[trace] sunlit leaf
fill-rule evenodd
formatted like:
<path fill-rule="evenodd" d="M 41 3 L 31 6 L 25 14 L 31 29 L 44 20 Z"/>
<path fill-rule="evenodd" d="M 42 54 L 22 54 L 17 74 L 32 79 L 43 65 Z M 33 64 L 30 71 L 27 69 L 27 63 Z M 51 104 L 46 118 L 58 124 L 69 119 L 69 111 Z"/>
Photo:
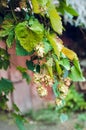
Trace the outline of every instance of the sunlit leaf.
<path fill-rule="evenodd" d="M 34 52 L 33 51 L 29 52 L 27 51 L 21 46 L 19 41 L 17 39 L 16 42 L 16 55 L 23 56 L 30 55 Z"/>
<path fill-rule="evenodd" d="M 74 81 L 85 81 L 85 79 L 82 74 L 81 67 L 80 69 L 79 61 L 75 59 L 74 58 L 73 64 L 74 62 L 74 66 L 71 67 L 71 71 L 69 75 L 70 78 Z"/>
<path fill-rule="evenodd" d="M 62 73 L 62 70 L 58 60 L 56 58 L 55 60 L 55 64 L 58 76 L 59 74 L 59 77 Z"/>
<path fill-rule="evenodd" d="M 60 55 L 60 53 L 63 47 L 62 41 L 58 39 L 58 37 L 54 34 L 49 34 L 48 37 L 48 39 L 53 49 L 55 54 L 59 57 Z"/>
<path fill-rule="evenodd" d="M 43 31 L 41 27 L 43 26 L 36 21 L 38 20 L 32 22 L 32 26 L 31 23 L 30 24 L 31 26 L 29 27 L 27 22 L 23 22 L 18 24 L 15 29 L 15 33 L 17 38 L 20 42 L 21 46 L 28 51 L 31 52 L 38 43 L 42 40 L 43 36 L 43 33 L 44 29 Z M 37 29 L 36 27 L 37 25 L 38 26 Z M 36 28 L 36 30 L 35 32 L 35 27 Z"/>
<path fill-rule="evenodd" d="M 0 37 L 4 37 L 8 35 L 9 34 L 8 30 L 0 30 Z"/>
<path fill-rule="evenodd" d="M 51 58 L 49 58 L 47 62 L 45 64 L 46 67 L 48 72 L 52 79 L 54 77 L 53 72 L 53 59 Z"/>
<path fill-rule="evenodd" d="M 62 65 L 66 70 L 70 70 L 70 63 L 68 59 L 66 58 L 62 58 L 64 59 L 61 59 L 59 63 L 61 64 L 59 65 Z"/>
<path fill-rule="evenodd" d="M 48 11 L 49 16 L 52 27 L 56 33 L 57 32 L 58 34 L 62 34 L 62 32 L 63 28 L 61 18 L 58 13 L 53 4 L 49 6 Z"/>
<path fill-rule="evenodd" d="M 8 36 L 6 40 L 7 46 L 10 47 L 12 46 L 14 39 L 14 30 L 13 30 L 11 31 L 10 31 Z"/>
<path fill-rule="evenodd" d="M 31 1 L 33 8 L 33 12 L 36 13 L 40 13 L 40 6 L 38 0 L 31 0 Z"/>
<path fill-rule="evenodd" d="M 44 48 L 45 54 L 46 54 L 50 51 L 52 50 L 52 46 L 51 45 L 47 40 L 43 40 Z"/>
<path fill-rule="evenodd" d="M 74 16 L 78 16 L 79 15 L 78 12 L 69 5 L 70 6 L 66 6 L 64 9 L 69 13 Z"/>
<path fill-rule="evenodd" d="M 73 51 L 65 47 L 64 48 L 63 46 L 62 51 L 65 55 L 66 56 L 71 60 L 76 59 L 78 60 L 77 54 Z"/>

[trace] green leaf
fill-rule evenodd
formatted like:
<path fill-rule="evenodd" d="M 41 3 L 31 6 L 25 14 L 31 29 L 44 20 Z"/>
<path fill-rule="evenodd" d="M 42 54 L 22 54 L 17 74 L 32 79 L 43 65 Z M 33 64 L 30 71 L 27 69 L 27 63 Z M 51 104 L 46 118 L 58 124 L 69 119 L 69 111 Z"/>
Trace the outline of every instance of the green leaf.
<path fill-rule="evenodd" d="M 7 30 L 0 30 L 0 37 L 4 37 L 8 35 L 9 33 L 9 31 Z"/>
<path fill-rule="evenodd" d="M 11 30 L 9 33 L 9 34 L 6 40 L 7 46 L 10 48 L 12 46 L 14 39 L 14 30 Z"/>
<path fill-rule="evenodd" d="M 13 104 L 13 108 L 16 112 L 20 112 L 20 111 L 16 104 L 13 103 L 12 106 Z"/>
<path fill-rule="evenodd" d="M 61 59 L 59 62 L 61 66 L 62 65 L 66 70 L 70 70 L 70 63 L 68 59 L 67 58 L 63 58 L 65 59 Z"/>
<path fill-rule="evenodd" d="M 84 79 L 80 66 L 80 65 L 78 60 L 74 59 L 73 61 L 74 65 L 71 69 L 71 72 L 69 76 L 71 77 L 73 81 L 85 81 L 85 77 Z"/>
<path fill-rule="evenodd" d="M 10 64 L 10 61 L 5 59 L 2 64 L 2 67 L 6 70 L 7 70 Z"/>
<path fill-rule="evenodd" d="M 19 130 L 27 130 L 24 124 L 24 120 L 22 116 L 19 114 L 13 113 L 13 114 L 15 121 L 16 125 L 18 126 Z"/>
<path fill-rule="evenodd" d="M 40 24 L 38 20 L 34 18 L 30 18 L 29 23 L 30 28 L 29 26 L 30 30 L 31 30 L 37 34 L 42 35 L 43 35 L 44 29 L 43 24 Z"/>
<path fill-rule="evenodd" d="M 47 37 L 52 47 L 54 52 L 58 57 L 59 58 L 61 50 L 62 50 L 63 46 L 63 45 L 60 40 L 57 40 L 57 36 L 54 34 L 48 34 L 48 36 Z"/>
<path fill-rule="evenodd" d="M 57 98 L 59 96 L 59 92 L 57 90 L 58 81 L 56 79 L 52 87 L 53 89 L 54 94 Z"/>
<path fill-rule="evenodd" d="M 4 20 L 1 26 L 0 34 L 0 38 L 1 36 L 2 38 L 7 36 L 7 34 L 8 36 L 10 32 L 13 28 L 13 24 L 11 20 Z M 11 34 L 10 33 L 10 35 L 11 35 Z"/>
<path fill-rule="evenodd" d="M 13 85 L 11 81 L 7 79 L 3 78 L 1 78 L 0 83 L 0 95 L 3 91 L 7 96 L 8 93 L 13 91 Z"/>
<path fill-rule="evenodd" d="M 10 56 L 6 50 L 2 48 L 0 48 L 0 69 L 5 68 L 3 69 L 7 70 L 10 64 L 10 61 L 9 60 Z"/>
<path fill-rule="evenodd" d="M 44 46 L 44 50 L 45 54 L 46 54 L 53 49 L 52 48 L 52 47 L 48 41 L 44 40 L 43 42 Z"/>
<path fill-rule="evenodd" d="M 22 76 L 25 80 L 26 78 L 27 83 L 30 83 L 31 78 L 30 77 L 28 73 L 27 74 L 27 69 L 21 66 L 17 66 L 17 70 L 19 70 L 22 74 Z"/>
<path fill-rule="evenodd" d="M 79 61 L 75 59 L 73 60 L 74 66 L 71 67 L 71 74 L 70 72 L 69 76 L 73 81 L 85 81 L 85 79 L 82 74 L 82 73 L 79 62 Z"/>
<path fill-rule="evenodd" d="M 66 2 L 68 1 L 63 1 L 65 0 L 61 1 L 59 0 L 60 4 L 60 6 L 56 9 L 64 15 L 65 13 L 66 12 L 74 16 L 78 16 L 78 12 L 73 8 L 71 8 L 73 7 Z"/>
<path fill-rule="evenodd" d="M 26 64 L 29 70 L 33 71 L 34 73 L 34 67 L 35 69 L 34 63 L 30 60 L 29 62 L 27 59 Z"/>
<path fill-rule="evenodd" d="M 29 62 L 27 59 L 26 64 L 28 69 L 34 72 L 38 72 L 39 74 L 40 70 L 40 65 L 36 64 L 35 64 L 30 60 Z"/>
<path fill-rule="evenodd" d="M 62 70 L 58 60 L 56 59 L 55 58 L 55 63 L 57 74 L 60 76 L 62 74 Z"/>
<path fill-rule="evenodd" d="M 15 29 L 16 38 L 19 40 L 22 47 L 29 52 L 31 52 L 33 49 L 34 51 L 34 49 L 36 46 L 38 44 L 42 41 L 44 32 L 44 30 L 42 30 L 42 26 L 43 27 L 39 22 L 36 22 L 38 21 L 34 19 L 34 21 L 30 22 L 30 27 L 29 27 L 27 22 L 26 21 L 18 24 Z M 39 27 L 36 27 L 37 26 Z"/>
<path fill-rule="evenodd" d="M 64 9 L 70 14 L 74 16 L 79 16 L 78 12 L 69 5 L 70 6 L 66 6 Z"/>
<path fill-rule="evenodd" d="M 22 75 L 23 78 L 26 79 L 27 83 L 30 83 L 31 79 L 29 75 L 25 72 L 23 72 Z"/>
<path fill-rule="evenodd" d="M 27 69 L 21 66 L 17 66 L 17 70 L 18 70 L 22 73 L 27 71 Z"/>
<path fill-rule="evenodd" d="M 34 52 L 33 51 L 29 52 L 27 51 L 21 46 L 19 41 L 17 39 L 16 41 L 16 54 L 19 56 L 23 56 L 30 55 Z"/>
<path fill-rule="evenodd" d="M 34 13 L 40 13 L 40 8 L 38 0 L 31 0 L 31 1 L 33 8 Z"/>
<path fill-rule="evenodd" d="M 53 30 L 59 34 L 63 34 L 62 33 L 63 28 L 61 18 L 58 13 L 56 9 L 55 10 L 55 6 L 52 4 L 51 3 L 48 9 L 48 12 L 50 20 Z"/>
<path fill-rule="evenodd" d="M 8 100 L 7 96 L 5 95 L 0 95 L 0 109 L 5 110 L 7 109 L 6 103 Z"/>

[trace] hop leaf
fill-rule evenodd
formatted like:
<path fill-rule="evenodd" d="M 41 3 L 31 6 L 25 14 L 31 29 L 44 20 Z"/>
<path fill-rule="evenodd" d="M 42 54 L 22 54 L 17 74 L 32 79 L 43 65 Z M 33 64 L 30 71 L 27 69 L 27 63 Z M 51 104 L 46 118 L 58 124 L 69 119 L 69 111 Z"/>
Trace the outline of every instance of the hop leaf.
<path fill-rule="evenodd" d="M 56 33 L 57 32 L 58 34 L 62 34 L 62 32 L 63 28 L 61 18 L 58 13 L 57 10 L 56 10 L 54 5 L 50 4 L 50 6 L 48 8 L 48 12 L 51 23 L 52 27 Z"/>
<path fill-rule="evenodd" d="M 27 22 L 26 21 L 18 24 L 15 29 L 16 38 L 20 41 L 21 46 L 28 51 L 31 52 L 40 41 L 42 40 L 43 36 L 43 30 L 44 32 L 43 27 L 36 19 L 35 21 L 32 21 L 32 24 L 30 20 L 30 26 L 32 27 L 29 27 Z"/>
<path fill-rule="evenodd" d="M 0 83 L 0 95 L 3 91 L 7 96 L 8 93 L 13 91 L 13 85 L 11 81 L 7 79 L 3 78 L 1 78 Z"/>
<path fill-rule="evenodd" d="M 34 13 L 40 13 L 40 9 L 39 2 L 36 0 L 31 0 L 33 8 Z"/>
<path fill-rule="evenodd" d="M 62 51 L 65 55 L 66 56 L 71 60 L 76 59 L 78 60 L 77 54 L 73 51 L 65 47 L 63 47 Z"/>

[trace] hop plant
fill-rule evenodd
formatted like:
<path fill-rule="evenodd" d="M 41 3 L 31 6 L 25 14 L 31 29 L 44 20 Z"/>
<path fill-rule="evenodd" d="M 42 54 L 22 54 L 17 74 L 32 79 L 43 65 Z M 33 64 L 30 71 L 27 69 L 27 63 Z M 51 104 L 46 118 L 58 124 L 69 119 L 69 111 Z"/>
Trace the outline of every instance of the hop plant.
<path fill-rule="evenodd" d="M 39 44 L 35 47 L 35 51 L 36 50 L 38 56 L 40 57 L 44 57 L 45 52 L 44 49 L 43 44 L 41 43 Z"/>
<path fill-rule="evenodd" d="M 56 97 L 55 102 L 57 106 L 62 106 L 63 102 L 62 104 L 62 99 L 58 98 L 57 99 Z"/>
<path fill-rule="evenodd" d="M 39 96 L 42 97 L 48 96 L 47 95 L 48 93 L 46 88 L 40 85 L 40 86 L 37 87 L 37 91 Z"/>

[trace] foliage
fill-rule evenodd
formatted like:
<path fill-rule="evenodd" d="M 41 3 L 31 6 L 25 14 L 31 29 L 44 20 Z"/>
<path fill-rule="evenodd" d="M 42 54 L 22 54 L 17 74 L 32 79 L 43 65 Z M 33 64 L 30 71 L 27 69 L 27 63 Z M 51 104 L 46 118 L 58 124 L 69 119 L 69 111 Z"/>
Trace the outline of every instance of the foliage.
<path fill-rule="evenodd" d="M 39 109 L 38 111 L 30 110 L 26 115 L 29 119 L 34 121 L 41 122 L 45 124 L 50 124 L 53 123 L 51 124 L 55 123 L 54 124 L 58 122 L 58 116 L 59 116 L 57 112 L 58 111 L 56 111 L 51 108 L 47 108 L 45 109 Z"/>
<path fill-rule="evenodd" d="M 78 111 L 85 111 L 86 109 L 86 102 L 84 98 L 84 95 L 76 91 L 75 86 L 72 86 L 70 89 L 68 94 L 66 98 L 65 99 L 65 104 L 63 108 L 62 107 L 61 111 L 69 112 Z"/>
<path fill-rule="evenodd" d="M 63 30 L 62 20 L 60 15 L 62 11 L 65 12 L 65 10 L 75 16 L 77 15 L 76 11 L 69 6 L 66 0 L 61 1 L 59 0 L 58 4 L 54 4 L 53 0 L 21 0 L 1 0 L 0 3 L 0 17 L 1 21 L 0 30 L 0 39 L 6 42 L 6 50 L 2 49 L 0 49 L 0 68 L 3 69 L 1 68 L 7 69 L 10 64 L 10 57 L 8 53 L 8 48 L 12 47 L 13 46 L 15 40 L 15 44 L 16 48 L 15 50 L 17 55 L 23 56 L 30 55 L 30 60 L 26 62 L 27 68 L 23 68 L 22 66 L 15 67 L 22 73 L 22 77 L 25 78 L 28 83 L 29 83 L 30 79 L 29 74 L 28 76 L 27 70 L 31 70 L 34 74 L 33 75 L 33 81 L 36 85 L 37 87 L 37 91 L 40 97 L 43 97 L 48 95 L 48 87 L 52 87 L 53 90 L 55 94 L 55 101 L 57 105 L 58 106 L 62 105 L 66 96 L 68 92 L 68 89 L 71 83 L 71 81 L 85 81 L 84 77 L 83 77 L 78 58 L 76 53 L 64 46 L 63 42 L 62 41 L 58 36 L 62 34 Z M 8 83 L 8 80 L 2 78 L 1 81 L 2 88 L 4 88 L 0 90 L 3 91 L 6 87 L 3 87 L 3 83 L 6 86 L 6 83 Z M 12 88 L 12 85 L 10 81 L 7 89 L 10 89 L 9 84 Z M 7 90 L 5 94 L 8 94 L 9 91 Z M 61 12 L 61 8 L 62 6 L 62 10 Z"/>
<path fill-rule="evenodd" d="M 82 113 L 78 115 L 78 121 L 79 122 L 75 123 L 74 129 L 75 127 L 75 130 L 83 130 L 85 125 L 86 117 L 86 113 Z"/>
<path fill-rule="evenodd" d="M 6 50 L 1 48 L 0 49 L 0 69 L 4 69 L 7 70 L 10 64 L 9 57 L 10 59 L 10 56 Z"/>
<path fill-rule="evenodd" d="M 21 114 L 22 114 L 19 109 L 16 105 L 17 104 L 13 104 L 13 109 L 16 111 L 12 114 L 16 124 L 18 126 L 19 130 L 26 130 L 25 124 L 26 120 L 25 119 Z"/>
<path fill-rule="evenodd" d="M 3 78 L 1 78 L 0 83 L 0 108 L 2 109 L 6 109 L 6 104 L 5 104 L 7 100 L 8 102 L 8 97 L 7 97 L 9 93 L 11 93 L 13 90 L 13 85 L 11 81 L 7 79 Z"/>

